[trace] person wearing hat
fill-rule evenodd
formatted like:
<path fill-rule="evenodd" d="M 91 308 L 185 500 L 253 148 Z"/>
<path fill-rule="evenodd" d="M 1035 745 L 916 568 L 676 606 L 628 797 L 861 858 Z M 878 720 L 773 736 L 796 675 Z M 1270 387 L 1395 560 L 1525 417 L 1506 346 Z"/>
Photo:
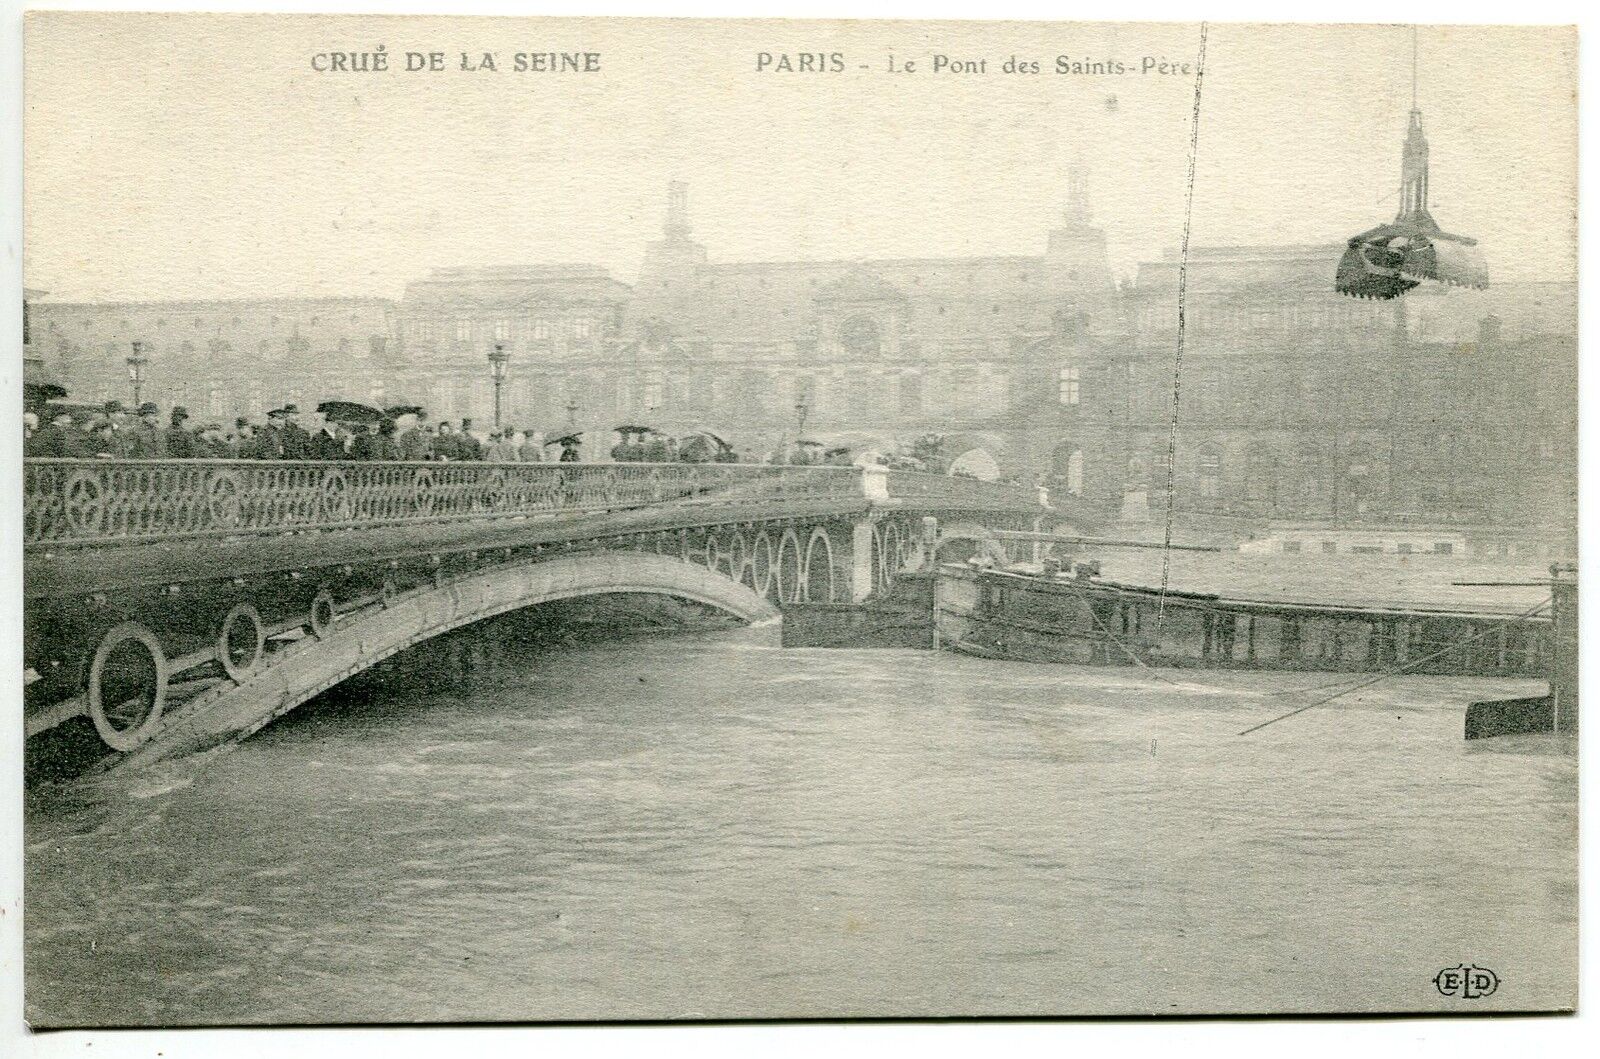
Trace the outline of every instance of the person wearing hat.
<path fill-rule="evenodd" d="M 386 417 L 379 422 L 373 445 L 373 459 L 385 462 L 391 462 L 400 459 L 400 452 L 397 440 L 397 423 L 392 419 Z"/>
<path fill-rule="evenodd" d="M 433 460 L 452 462 L 462 459 L 462 450 L 452 426 L 447 420 L 441 420 L 438 425 L 438 432 L 432 439 L 430 454 Z"/>
<path fill-rule="evenodd" d="M 567 463 L 575 463 L 581 461 L 580 448 L 581 441 L 575 436 L 569 435 L 559 440 L 561 450 L 558 462 Z"/>
<path fill-rule="evenodd" d="M 544 461 L 543 447 L 544 439 L 542 432 L 534 431 L 526 431 L 521 433 L 517 440 L 518 444 L 517 449 L 519 462 L 538 463 Z"/>
<path fill-rule="evenodd" d="M 196 455 L 206 458 L 226 458 L 229 454 L 229 447 L 224 435 L 223 426 L 219 423 L 208 423 L 202 427 L 199 433 Z"/>
<path fill-rule="evenodd" d="M 373 461 L 379 459 L 377 441 L 379 436 L 363 423 L 352 424 L 348 452 L 348 459 L 363 461 Z"/>
<path fill-rule="evenodd" d="M 165 457 L 173 459 L 186 459 L 195 458 L 198 454 L 195 436 L 185 425 L 190 417 L 186 407 L 180 405 L 173 408 L 170 414 L 170 423 L 165 432 Z"/>
<path fill-rule="evenodd" d="M 485 455 L 485 447 L 474 433 L 472 428 L 473 422 L 471 418 L 462 418 L 461 423 L 461 428 L 457 436 L 457 444 L 461 454 L 459 458 L 465 460 L 481 461 Z"/>
<path fill-rule="evenodd" d="M 166 432 L 161 428 L 159 408 L 154 402 L 143 402 L 138 409 L 139 422 L 130 428 L 128 450 L 130 457 L 144 459 L 166 459 Z"/>
<path fill-rule="evenodd" d="M 29 455 L 50 458 L 80 458 L 86 455 L 86 440 L 80 431 L 75 428 L 71 414 L 63 409 L 58 409 L 52 415 L 49 423 L 32 436 L 35 451 Z"/>
<path fill-rule="evenodd" d="M 506 440 L 506 432 L 498 430 L 490 434 L 489 443 L 485 449 L 483 459 L 487 462 L 499 463 L 504 462 L 509 462 L 515 459 L 515 450 Z"/>
<path fill-rule="evenodd" d="M 298 423 L 299 410 L 296 403 L 291 402 L 276 410 L 279 420 L 278 433 L 279 451 L 282 458 L 288 460 L 305 460 L 318 458 L 314 454 L 311 435 Z"/>
<path fill-rule="evenodd" d="M 117 458 L 119 454 L 114 421 L 110 417 L 102 415 L 90 421 L 85 454 L 101 459 Z"/>
<path fill-rule="evenodd" d="M 430 458 L 430 437 L 426 424 L 426 411 L 420 411 L 404 416 L 396 423 L 399 433 L 397 438 L 398 458 L 407 461 L 424 461 Z"/>

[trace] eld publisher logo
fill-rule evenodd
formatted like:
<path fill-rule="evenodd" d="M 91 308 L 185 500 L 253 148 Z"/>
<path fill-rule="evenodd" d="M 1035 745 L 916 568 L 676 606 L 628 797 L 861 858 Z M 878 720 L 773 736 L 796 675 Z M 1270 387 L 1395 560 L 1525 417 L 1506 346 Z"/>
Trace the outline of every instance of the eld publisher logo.
<path fill-rule="evenodd" d="M 1441 995 L 1471 1000 L 1489 996 L 1496 991 L 1500 983 L 1496 974 L 1491 970 L 1470 965 L 1461 965 L 1440 970 L 1432 980 Z"/>

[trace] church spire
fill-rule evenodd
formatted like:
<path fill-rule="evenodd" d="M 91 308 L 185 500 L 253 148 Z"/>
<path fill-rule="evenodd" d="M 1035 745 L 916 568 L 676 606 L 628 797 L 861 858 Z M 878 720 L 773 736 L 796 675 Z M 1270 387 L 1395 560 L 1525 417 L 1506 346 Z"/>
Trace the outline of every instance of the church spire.
<path fill-rule="evenodd" d="M 1063 216 L 1069 226 L 1085 226 L 1090 224 L 1092 219 L 1088 199 L 1087 169 L 1081 165 L 1074 165 L 1068 168 L 1067 181 L 1067 201 Z"/>
<path fill-rule="evenodd" d="M 674 180 L 668 183 L 667 209 L 664 232 L 667 239 L 686 239 L 690 231 L 688 217 L 688 184 L 682 181 Z"/>

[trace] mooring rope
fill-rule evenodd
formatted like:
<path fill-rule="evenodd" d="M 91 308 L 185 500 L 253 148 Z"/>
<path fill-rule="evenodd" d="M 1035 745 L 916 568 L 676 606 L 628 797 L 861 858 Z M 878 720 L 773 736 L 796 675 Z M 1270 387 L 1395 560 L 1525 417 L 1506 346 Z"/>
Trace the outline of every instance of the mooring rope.
<path fill-rule="evenodd" d="M 1162 573 L 1156 620 L 1157 633 L 1161 628 L 1170 573 L 1170 553 L 1173 527 L 1176 453 L 1181 387 L 1181 371 L 1186 329 L 1185 302 L 1201 102 L 1207 39 L 1207 23 L 1201 22 L 1188 159 L 1184 222 L 1182 234 L 1178 280 L 1176 353 L 1174 359 L 1171 418 L 1168 443 L 1165 524 L 1162 557 Z"/>

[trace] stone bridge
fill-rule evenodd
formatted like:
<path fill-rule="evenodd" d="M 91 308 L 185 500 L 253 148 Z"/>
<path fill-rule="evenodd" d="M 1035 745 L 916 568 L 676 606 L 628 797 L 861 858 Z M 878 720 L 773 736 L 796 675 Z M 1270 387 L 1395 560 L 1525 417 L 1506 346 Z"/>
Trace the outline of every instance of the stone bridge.
<path fill-rule="evenodd" d="M 860 602 L 892 586 L 897 574 L 935 554 L 939 541 L 923 541 L 925 517 L 937 518 L 953 540 L 971 541 L 992 529 L 1039 530 L 1061 518 L 1037 489 L 882 468 L 699 464 L 544 464 L 54 460 L 25 460 L 25 712 L 28 736 L 84 716 L 110 750 L 138 762 L 247 734 L 349 676 L 426 639 L 498 614 L 559 599 L 618 593 L 653 593 L 693 600 L 752 622 L 776 616 L 784 602 Z"/>

